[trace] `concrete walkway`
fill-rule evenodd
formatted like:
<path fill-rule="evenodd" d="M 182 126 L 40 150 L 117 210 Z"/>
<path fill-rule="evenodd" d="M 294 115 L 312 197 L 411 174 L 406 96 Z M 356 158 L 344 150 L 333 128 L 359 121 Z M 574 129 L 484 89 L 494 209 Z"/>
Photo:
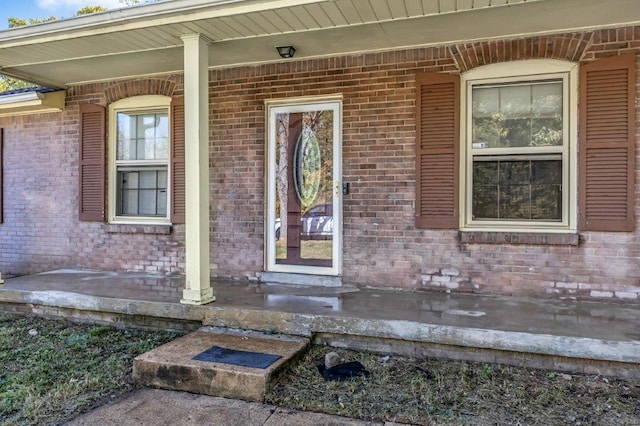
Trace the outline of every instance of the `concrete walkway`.
<path fill-rule="evenodd" d="M 159 426 L 168 425 L 196 426 L 209 425 L 224 426 L 228 425 L 249 426 L 324 425 L 349 426 L 382 425 L 392 426 L 397 423 L 383 422 L 368 422 L 325 414 L 288 410 L 264 404 L 179 392 L 154 389 L 142 389 L 131 394 L 123 399 L 98 408 L 69 422 L 69 426 L 144 426 L 148 425 Z"/>
<path fill-rule="evenodd" d="M 9 279 L 0 288 L 0 309 L 129 325 L 185 327 L 192 330 L 204 325 L 297 335 L 340 346 L 423 357 L 432 356 L 509 364 L 638 379 L 640 374 L 640 305 L 465 295 L 425 292 L 364 289 L 349 287 L 319 287 L 262 284 L 254 282 L 213 281 L 217 301 L 205 306 L 188 306 L 179 303 L 183 286 L 183 278 L 129 273 L 64 270 Z"/>

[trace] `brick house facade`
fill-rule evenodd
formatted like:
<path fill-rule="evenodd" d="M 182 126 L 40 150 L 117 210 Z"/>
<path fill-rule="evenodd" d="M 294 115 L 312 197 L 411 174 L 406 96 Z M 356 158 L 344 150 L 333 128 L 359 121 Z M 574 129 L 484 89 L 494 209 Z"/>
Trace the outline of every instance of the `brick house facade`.
<path fill-rule="evenodd" d="M 640 53 L 640 26 L 467 43 L 209 70 L 209 133 L 211 257 L 211 276 L 256 279 L 264 272 L 265 215 L 265 99 L 341 94 L 343 98 L 342 135 L 343 180 L 350 183 L 350 193 L 343 199 L 343 283 L 356 285 L 491 294 L 638 301 L 640 290 L 640 245 L 636 220 L 633 232 L 583 231 L 566 234 L 491 232 L 464 233 L 456 229 L 421 229 L 416 226 L 416 76 L 422 73 L 460 74 L 483 65 L 530 59 L 555 59 L 584 64 L 606 57 Z M 0 225 L 0 271 L 11 276 L 67 267 L 171 274 L 184 272 L 184 226 L 124 225 L 78 220 L 78 164 L 80 104 L 93 103 L 106 106 L 119 99 L 142 94 L 182 95 L 183 75 L 174 74 L 69 86 L 64 112 L 0 117 L 3 139 L 4 223 Z M 636 167 L 634 209 L 636 218 L 640 204 Z M 635 153 L 639 153 L 638 115 L 635 111 Z M 635 102 L 640 95 L 637 76 Z M 583 148 L 578 136 L 578 151 Z"/>

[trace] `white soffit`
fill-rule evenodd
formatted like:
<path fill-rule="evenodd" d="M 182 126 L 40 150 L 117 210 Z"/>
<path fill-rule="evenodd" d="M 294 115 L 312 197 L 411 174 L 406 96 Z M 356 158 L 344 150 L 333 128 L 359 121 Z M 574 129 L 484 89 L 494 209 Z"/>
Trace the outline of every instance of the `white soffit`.
<path fill-rule="evenodd" d="M 182 34 L 201 33 L 210 40 L 210 67 L 220 67 L 281 61 L 273 47 L 279 45 L 294 45 L 297 50 L 295 59 L 330 56 L 503 37 L 508 37 L 620 25 L 640 22 L 640 8 L 637 0 L 616 0 L 615 5 L 598 0 L 219 0 L 171 0 L 0 32 L 0 72 L 54 87 L 63 87 L 71 84 L 177 71 L 182 71 Z"/>

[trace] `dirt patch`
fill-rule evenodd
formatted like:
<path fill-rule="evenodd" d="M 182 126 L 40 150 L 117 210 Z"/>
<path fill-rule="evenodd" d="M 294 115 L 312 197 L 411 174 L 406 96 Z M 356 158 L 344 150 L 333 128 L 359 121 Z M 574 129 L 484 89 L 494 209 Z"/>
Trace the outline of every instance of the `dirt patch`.
<path fill-rule="evenodd" d="M 640 425 L 640 384 L 601 376 L 570 375 L 557 372 L 481 363 L 435 359 L 419 359 L 329 348 L 325 346 L 314 346 L 268 393 L 267 402 L 292 409 L 322 412 L 367 420 L 392 421 L 425 425 L 554 425 L 558 424 L 581 425 Z M 341 382 L 324 380 L 317 368 L 328 351 L 337 351 L 343 361 L 360 361 L 371 374 L 367 377 L 358 377 Z"/>

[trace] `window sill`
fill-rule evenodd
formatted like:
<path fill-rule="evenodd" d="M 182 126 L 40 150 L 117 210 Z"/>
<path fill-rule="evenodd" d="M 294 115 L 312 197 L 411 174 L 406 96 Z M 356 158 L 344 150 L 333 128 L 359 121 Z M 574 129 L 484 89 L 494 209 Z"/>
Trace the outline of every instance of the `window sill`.
<path fill-rule="evenodd" d="M 560 245 L 577 246 L 579 243 L 579 235 L 576 233 L 549 233 L 527 232 L 504 232 L 470 231 L 459 231 L 460 242 L 464 244 L 502 244 L 525 245 Z"/>
<path fill-rule="evenodd" d="M 169 225 L 145 225 L 123 224 L 105 224 L 104 227 L 107 233 L 122 234 L 138 234 L 161 235 L 171 235 L 173 226 Z"/>

